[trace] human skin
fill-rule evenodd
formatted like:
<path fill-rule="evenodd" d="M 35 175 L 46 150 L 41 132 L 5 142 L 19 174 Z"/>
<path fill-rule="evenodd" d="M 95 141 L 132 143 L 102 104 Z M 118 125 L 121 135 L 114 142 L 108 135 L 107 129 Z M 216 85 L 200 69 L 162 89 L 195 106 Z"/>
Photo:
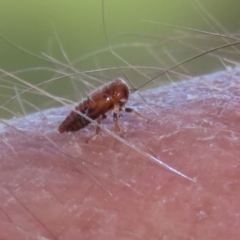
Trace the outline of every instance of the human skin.
<path fill-rule="evenodd" d="M 240 239 L 240 192 L 240 167 L 239 163 L 240 149 L 239 128 L 240 119 L 239 100 L 240 68 L 226 72 L 221 72 L 169 85 L 156 89 L 141 92 L 148 104 L 147 106 L 136 93 L 131 96 L 127 106 L 134 108 L 152 120 L 148 123 L 130 113 L 123 113 L 119 123 L 124 132 L 124 138 L 127 142 L 156 157 L 195 180 L 195 182 L 184 178 L 170 171 L 104 132 L 88 144 L 84 142 L 94 133 L 95 126 L 92 124 L 80 131 L 70 135 L 57 133 L 57 127 L 70 111 L 68 107 L 51 109 L 18 119 L 6 121 L 0 125 L 1 142 L 0 179 L 0 197 L 1 201 L 0 212 L 0 239 L 62 240 L 89 239 L 152 239 L 177 240 L 204 239 Z M 103 121 L 102 127 L 114 130 L 111 117 Z"/>

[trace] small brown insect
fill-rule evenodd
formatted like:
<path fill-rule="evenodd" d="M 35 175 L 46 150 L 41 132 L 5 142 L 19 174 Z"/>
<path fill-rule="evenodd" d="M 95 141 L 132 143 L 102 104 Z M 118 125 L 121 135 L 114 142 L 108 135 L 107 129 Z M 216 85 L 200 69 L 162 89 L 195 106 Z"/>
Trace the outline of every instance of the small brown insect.
<path fill-rule="evenodd" d="M 109 110 L 113 110 L 113 121 L 117 132 L 121 133 L 121 130 L 118 124 L 118 111 L 133 112 L 148 121 L 150 121 L 132 108 L 125 108 L 125 105 L 128 100 L 129 94 L 129 89 L 125 81 L 120 78 L 118 78 L 113 81 L 96 90 L 86 99 L 82 101 L 79 105 L 74 108 L 78 111 L 84 114 L 93 120 L 97 120 L 98 125 L 101 121 L 107 117 L 106 114 Z M 72 132 L 77 131 L 87 126 L 90 122 L 82 116 L 73 110 L 60 125 L 58 129 L 59 133 L 68 132 Z M 100 128 L 97 126 L 94 137 L 100 132 Z"/>

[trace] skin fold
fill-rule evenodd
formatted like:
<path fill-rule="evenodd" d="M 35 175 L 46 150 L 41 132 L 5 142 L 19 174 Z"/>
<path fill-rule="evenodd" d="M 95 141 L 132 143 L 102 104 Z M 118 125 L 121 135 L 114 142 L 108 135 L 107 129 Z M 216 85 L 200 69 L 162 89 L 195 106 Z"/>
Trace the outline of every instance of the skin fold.
<path fill-rule="evenodd" d="M 240 112 L 239 101 L 240 69 L 229 70 L 188 80 L 141 92 L 146 102 L 142 101 L 138 94 L 134 93 L 126 105 L 135 109 L 151 120 L 150 124 L 131 113 L 123 113 L 119 120 L 119 124 L 124 133 L 124 138 L 129 143 L 154 156 L 197 181 L 193 182 L 171 172 L 102 131 L 96 140 L 85 143 L 86 139 L 94 133 L 96 127 L 92 124 L 73 134 L 60 134 L 57 130 L 60 123 L 69 113 L 69 107 L 51 109 L 25 116 L 25 118 L 1 121 L 0 130 L 1 139 L 0 150 L 0 230 L 0 240 L 46 240 L 105 239 L 127 240 L 149 239 L 153 240 L 228 239 L 240 239 L 240 195 L 239 191 L 240 187 Z M 110 112 L 107 119 L 102 122 L 102 127 L 115 131 Z"/>

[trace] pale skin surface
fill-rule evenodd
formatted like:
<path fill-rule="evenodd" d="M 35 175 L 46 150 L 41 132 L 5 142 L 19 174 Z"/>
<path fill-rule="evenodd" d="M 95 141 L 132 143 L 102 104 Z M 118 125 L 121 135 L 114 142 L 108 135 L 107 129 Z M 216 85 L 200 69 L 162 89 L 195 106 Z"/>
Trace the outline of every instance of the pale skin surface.
<path fill-rule="evenodd" d="M 190 177 L 195 178 L 196 182 L 189 181 L 163 168 L 107 134 L 103 133 L 94 141 L 86 145 L 85 141 L 94 131 L 94 126 L 90 125 L 85 129 L 69 136 L 59 134 L 56 129 L 69 112 L 68 108 L 54 109 L 21 119 L 8 122 L 9 126 L 1 125 L 0 196 L 1 200 L 0 215 L 0 235 L 0 239 L 36 240 L 55 239 L 73 240 L 78 239 L 165 239 L 189 240 L 194 239 L 240 239 L 240 192 L 240 170 L 239 166 L 240 143 L 239 70 L 234 70 L 179 83 L 156 90 L 143 93 L 150 106 L 156 111 L 157 115 L 137 97 L 132 96 L 127 106 L 135 108 L 145 116 L 153 120 L 149 124 L 131 114 L 124 113 L 119 123 L 125 133 L 126 140 L 169 164 Z M 104 127 L 114 130 L 110 115 L 103 123 Z"/>

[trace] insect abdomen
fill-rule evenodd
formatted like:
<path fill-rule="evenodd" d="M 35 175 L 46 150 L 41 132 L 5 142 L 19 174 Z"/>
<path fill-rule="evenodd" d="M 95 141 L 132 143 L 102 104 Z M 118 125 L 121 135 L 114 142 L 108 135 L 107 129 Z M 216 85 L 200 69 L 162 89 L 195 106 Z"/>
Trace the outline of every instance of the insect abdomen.
<path fill-rule="evenodd" d="M 80 112 L 88 117 L 93 120 L 97 119 L 106 118 L 105 114 L 110 110 L 114 108 L 114 107 L 120 111 L 125 104 L 128 99 L 129 91 L 127 86 L 123 79 L 116 79 L 115 80 L 107 84 L 93 92 L 88 98 L 83 101 L 75 108 L 76 112 L 72 111 L 68 117 L 61 124 L 58 129 L 60 133 L 77 131 L 87 126 L 90 122 L 83 116 L 77 113 L 77 111 Z"/>
<path fill-rule="evenodd" d="M 59 132 L 61 133 L 66 132 L 70 132 L 77 131 L 87 126 L 90 122 L 76 112 L 74 111 L 72 111 L 61 124 L 58 129 Z M 80 112 L 84 114 L 86 114 L 86 112 L 88 108 L 89 103 L 89 99 L 86 99 L 78 105 L 75 109 Z"/>

